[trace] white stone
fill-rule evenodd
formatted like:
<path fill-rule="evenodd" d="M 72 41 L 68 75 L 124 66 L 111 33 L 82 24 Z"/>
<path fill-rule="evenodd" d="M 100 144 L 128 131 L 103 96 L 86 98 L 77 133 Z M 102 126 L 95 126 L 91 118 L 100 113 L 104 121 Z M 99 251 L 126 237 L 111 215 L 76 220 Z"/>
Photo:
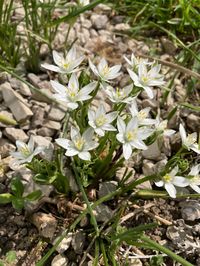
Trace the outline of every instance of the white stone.
<path fill-rule="evenodd" d="M 14 142 L 15 144 L 16 140 L 20 140 L 24 142 L 25 142 L 30 138 L 27 135 L 22 129 L 12 128 L 7 127 L 6 129 L 5 127 L 4 134 L 5 136 L 13 142 Z"/>

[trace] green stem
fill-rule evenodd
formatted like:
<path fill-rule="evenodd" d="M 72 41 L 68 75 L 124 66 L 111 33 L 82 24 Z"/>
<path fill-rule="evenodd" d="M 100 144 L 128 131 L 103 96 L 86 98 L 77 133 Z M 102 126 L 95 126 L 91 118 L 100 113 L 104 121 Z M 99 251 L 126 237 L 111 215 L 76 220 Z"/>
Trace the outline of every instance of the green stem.
<path fill-rule="evenodd" d="M 75 175 L 76 180 L 82 194 L 85 201 L 87 205 L 88 211 L 91 217 L 91 221 L 95 229 L 97 237 L 98 235 L 99 237 L 99 230 L 95 216 L 94 216 L 92 208 L 86 194 L 84 189 L 82 183 L 75 165 L 74 161 L 73 160 L 72 165 Z"/>
<path fill-rule="evenodd" d="M 142 198 L 170 198 L 170 197 L 167 192 L 163 191 L 151 190 L 141 190 L 137 192 L 133 197 Z M 176 199 L 179 199 L 184 198 L 182 199 L 191 198 L 200 198 L 200 194 L 177 194 L 176 197 Z"/>
<path fill-rule="evenodd" d="M 95 257 L 93 262 L 93 266 L 98 266 L 99 254 L 99 243 L 98 239 L 96 239 L 95 244 Z"/>
<path fill-rule="evenodd" d="M 105 248 L 104 244 L 102 240 L 100 240 L 100 245 L 103 257 L 104 264 L 105 266 L 109 266 L 107 257 Z"/>
<path fill-rule="evenodd" d="M 156 249 L 157 250 L 158 250 L 166 254 L 174 260 L 180 263 L 182 264 L 180 265 L 187 266 L 195 266 L 189 262 L 188 262 L 183 258 L 173 252 L 167 248 L 163 246 L 152 240 L 146 236 L 142 235 L 144 236 L 141 236 L 140 239 L 146 243 L 150 244 L 151 247 Z"/>

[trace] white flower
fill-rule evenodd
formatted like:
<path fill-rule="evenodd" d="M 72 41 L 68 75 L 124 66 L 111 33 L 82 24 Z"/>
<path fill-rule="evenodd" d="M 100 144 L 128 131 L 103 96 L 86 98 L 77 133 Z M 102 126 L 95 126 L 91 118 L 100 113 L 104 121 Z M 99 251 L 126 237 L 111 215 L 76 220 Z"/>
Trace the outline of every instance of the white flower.
<path fill-rule="evenodd" d="M 140 57 L 135 57 L 135 56 L 132 52 L 131 59 L 130 61 L 125 55 L 124 58 L 129 65 L 133 68 L 133 70 L 137 71 L 138 70 L 138 66 L 142 63 L 148 65 L 154 64 L 153 63 L 153 62 L 151 63 L 147 60 L 149 59 L 138 58 Z"/>
<path fill-rule="evenodd" d="M 78 57 L 77 59 L 76 50 L 74 46 L 73 46 L 67 54 L 65 58 L 61 53 L 60 55 L 57 51 L 53 51 L 53 59 L 55 63 L 57 66 L 51 64 L 45 63 L 41 65 L 43 68 L 56 72 L 66 74 L 74 72 L 76 67 L 79 66 L 84 59 L 84 56 Z"/>
<path fill-rule="evenodd" d="M 122 89 L 118 88 L 116 88 L 116 90 L 111 86 L 106 84 L 106 86 L 104 83 L 104 87 L 103 87 L 111 102 L 116 103 L 130 103 L 133 99 L 134 98 L 129 96 L 133 88 L 133 86 L 132 84 L 127 86 Z"/>
<path fill-rule="evenodd" d="M 200 149 L 198 144 L 197 143 L 197 133 L 195 132 L 191 134 L 188 134 L 188 137 L 185 130 L 182 124 L 180 124 L 179 129 L 180 135 L 182 140 L 182 144 L 189 150 L 191 149 L 192 150 L 199 154 L 200 154 Z"/>
<path fill-rule="evenodd" d="M 160 121 L 160 118 L 158 114 L 156 118 L 155 129 L 158 131 L 162 131 L 163 135 L 169 137 L 175 133 L 176 131 L 171 129 L 167 129 L 168 120 L 166 120 Z"/>
<path fill-rule="evenodd" d="M 82 6 L 85 6 L 90 4 L 90 1 L 88 0 L 79 0 L 79 4 Z"/>
<path fill-rule="evenodd" d="M 160 86 L 164 84 L 165 83 L 163 80 L 163 76 L 159 74 L 160 69 L 161 67 L 159 64 L 154 66 L 148 71 L 146 64 L 142 63 L 140 63 L 138 69 L 138 74 L 129 69 L 127 69 L 129 74 L 135 85 L 135 86 L 140 87 L 142 87 L 146 92 L 149 98 L 153 98 L 154 97 L 152 89 L 153 86 Z"/>
<path fill-rule="evenodd" d="M 11 155 L 17 159 L 16 163 L 18 164 L 29 163 L 31 162 L 34 156 L 44 151 L 45 147 L 43 146 L 38 146 L 34 151 L 34 141 L 32 136 L 31 136 L 29 141 L 28 144 L 25 143 L 19 140 L 16 141 L 16 145 L 18 150 L 17 152 L 11 152 Z"/>
<path fill-rule="evenodd" d="M 136 118 L 132 118 L 128 123 L 127 126 L 121 117 L 118 117 L 117 124 L 118 130 L 119 132 L 116 137 L 118 141 L 122 143 L 123 145 L 123 153 L 125 160 L 129 159 L 132 153 L 132 149 L 134 148 L 144 150 L 148 149 L 146 145 L 143 141 L 153 133 L 153 129 L 143 128 L 138 128 L 138 122 Z"/>
<path fill-rule="evenodd" d="M 119 72 L 121 68 L 121 65 L 117 65 L 110 67 L 109 67 L 107 62 L 103 57 L 99 63 L 97 67 L 89 60 L 89 65 L 91 69 L 95 75 L 100 77 L 103 81 L 107 81 L 107 82 L 118 77 L 121 73 Z"/>
<path fill-rule="evenodd" d="M 189 180 L 189 185 L 195 192 L 200 193 L 200 187 L 199 189 L 200 181 L 200 174 L 199 176 L 200 168 L 200 164 L 197 165 L 192 167 L 190 173 L 189 171 L 189 175 L 188 182 Z"/>
<path fill-rule="evenodd" d="M 135 99 L 133 99 L 132 103 L 129 109 L 131 113 L 132 117 L 136 117 L 138 120 L 138 124 L 141 125 L 152 125 L 156 123 L 156 121 L 157 120 L 153 119 L 148 118 L 149 114 L 151 108 L 149 107 L 143 109 L 139 111 L 138 112 L 138 107 Z"/>
<path fill-rule="evenodd" d="M 175 186 L 181 187 L 185 187 L 189 185 L 188 179 L 187 179 L 184 177 L 180 176 L 176 176 L 179 170 L 178 166 L 176 166 L 176 167 L 172 169 L 170 173 L 168 173 L 163 176 L 161 181 L 155 182 L 156 186 L 161 187 L 165 186 L 164 187 L 170 196 L 170 197 L 175 198 L 176 198 L 176 190 Z"/>
<path fill-rule="evenodd" d="M 83 160 L 90 160 L 91 158 L 91 156 L 89 152 L 88 151 L 95 149 L 98 145 L 99 144 L 91 139 L 93 139 L 94 131 L 92 128 L 89 128 L 81 135 L 79 130 L 76 128 L 72 126 L 71 129 L 71 140 L 62 138 L 59 138 L 55 140 L 60 146 L 67 150 L 65 154 L 67 156 L 73 156 L 78 155 L 79 158 Z"/>
<path fill-rule="evenodd" d="M 88 111 L 88 116 L 89 120 L 88 122 L 89 124 L 99 136 L 104 136 L 104 131 L 116 131 L 115 127 L 112 125 L 110 123 L 115 120 L 117 116 L 117 112 L 113 112 L 106 114 L 106 111 L 103 105 L 101 103 L 96 112 L 90 109 Z"/>
<path fill-rule="evenodd" d="M 57 92 L 54 96 L 57 100 L 62 101 L 67 104 L 67 106 L 73 110 L 77 108 L 78 107 L 78 103 L 76 102 L 83 101 L 87 100 L 93 97 L 90 95 L 89 94 L 95 89 L 96 83 L 97 82 L 92 82 L 85 86 L 81 89 L 79 91 L 79 83 L 77 78 L 75 74 L 73 73 L 71 76 L 67 87 L 55 81 L 51 81 L 51 84 L 55 91 Z"/>

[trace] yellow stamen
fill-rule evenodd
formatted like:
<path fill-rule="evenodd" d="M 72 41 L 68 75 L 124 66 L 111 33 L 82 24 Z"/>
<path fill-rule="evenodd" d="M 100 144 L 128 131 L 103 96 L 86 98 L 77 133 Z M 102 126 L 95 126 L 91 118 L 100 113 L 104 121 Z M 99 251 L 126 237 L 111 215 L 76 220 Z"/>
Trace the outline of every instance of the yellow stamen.
<path fill-rule="evenodd" d="M 134 131 L 129 131 L 126 133 L 126 137 L 127 141 L 132 141 L 137 137 L 137 133 L 136 130 L 132 130 Z"/>
<path fill-rule="evenodd" d="M 95 122 L 98 127 L 100 127 L 106 123 L 107 121 L 106 117 L 104 116 L 106 115 L 101 114 L 103 115 L 98 116 L 95 121 Z"/>
<path fill-rule="evenodd" d="M 75 147 L 80 151 L 82 150 L 85 142 L 85 141 L 82 137 L 80 138 L 79 138 L 75 141 L 74 142 Z"/>
<path fill-rule="evenodd" d="M 167 175 L 163 176 L 163 180 L 166 182 L 170 182 L 172 180 L 172 176 L 169 174 L 165 174 Z"/>

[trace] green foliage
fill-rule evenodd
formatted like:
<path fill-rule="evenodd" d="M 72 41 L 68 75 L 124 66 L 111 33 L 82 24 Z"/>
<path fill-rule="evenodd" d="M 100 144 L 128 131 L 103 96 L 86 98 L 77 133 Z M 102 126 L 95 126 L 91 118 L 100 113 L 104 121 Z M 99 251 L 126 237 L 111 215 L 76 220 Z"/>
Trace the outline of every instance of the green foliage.
<path fill-rule="evenodd" d="M 59 170 L 57 163 L 45 160 L 39 160 L 35 158 L 34 158 L 31 163 L 28 164 L 27 167 L 32 170 L 35 175 L 34 174 L 33 180 L 37 183 L 44 185 L 52 185 L 56 188 L 57 192 L 67 194 L 69 190 L 69 185 L 68 178 L 62 174 Z"/>
<path fill-rule="evenodd" d="M 42 196 L 42 192 L 39 190 L 32 192 L 25 196 L 23 196 L 24 190 L 24 186 L 20 178 L 16 177 L 17 178 L 13 178 L 10 185 L 11 191 L 11 193 L 4 193 L 0 194 L 0 204 L 3 204 L 12 203 L 13 207 L 17 210 L 21 210 L 24 206 L 25 203 L 29 201 L 34 201 L 38 199 Z"/>
<path fill-rule="evenodd" d="M 12 263 L 15 263 L 17 256 L 16 257 L 16 252 L 14 251 L 8 251 L 5 256 L 5 259 L 4 260 L 0 260 L 0 266 L 6 266 L 10 265 L 10 266 L 15 264 Z"/>

